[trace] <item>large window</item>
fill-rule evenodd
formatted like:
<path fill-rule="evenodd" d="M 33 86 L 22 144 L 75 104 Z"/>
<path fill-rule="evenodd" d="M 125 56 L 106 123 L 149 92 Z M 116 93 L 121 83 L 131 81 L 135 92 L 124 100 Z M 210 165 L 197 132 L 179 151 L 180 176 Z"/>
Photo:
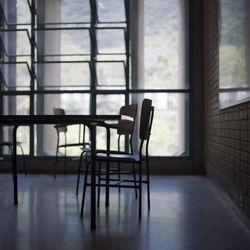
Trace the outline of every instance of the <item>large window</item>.
<path fill-rule="evenodd" d="M 249 59 L 250 52 L 249 48 L 250 35 L 249 28 L 250 20 L 249 16 L 250 8 L 250 2 L 245 0 L 220 0 L 219 4 L 219 73 L 220 107 L 223 108 L 238 104 L 242 102 L 249 101 L 250 95 L 250 88 Z"/>
<path fill-rule="evenodd" d="M 52 114 L 54 107 L 61 107 L 65 109 L 67 114 L 118 114 L 120 106 L 131 103 L 141 103 L 142 99 L 146 97 L 151 98 L 156 109 L 149 153 L 153 156 L 173 156 L 188 155 L 188 127 L 189 88 L 186 75 L 186 50 L 187 24 L 186 20 L 187 0 L 139 0 L 135 1 L 125 0 L 19 0 L 0 0 L 1 30 L 0 34 L 1 64 L 0 69 L 1 93 L 0 97 L 2 114 Z M 25 154 L 33 156 L 54 155 L 56 146 L 56 133 L 53 126 L 31 126 L 18 128 L 18 136 L 24 145 Z M 2 139 L 8 139 L 11 134 L 11 128 L 3 127 Z M 100 135 L 96 142 L 101 148 L 104 143 L 104 137 Z M 72 140 L 78 135 L 74 135 L 75 128 L 73 127 L 68 132 Z M 79 149 L 72 149 L 69 155 L 79 155 Z M 97 134 L 102 135 L 103 131 L 99 130 Z"/>

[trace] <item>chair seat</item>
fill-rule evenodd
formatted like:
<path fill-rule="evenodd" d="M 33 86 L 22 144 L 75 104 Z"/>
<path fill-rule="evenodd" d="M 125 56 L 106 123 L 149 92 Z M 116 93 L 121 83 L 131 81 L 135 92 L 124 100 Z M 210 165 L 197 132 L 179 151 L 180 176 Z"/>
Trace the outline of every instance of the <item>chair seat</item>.
<path fill-rule="evenodd" d="M 109 160 L 112 161 L 116 161 L 133 162 L 139 162 L 139 155 L 135 155 L 123 153 L 111 153 L 109 156 Z M 97 160 L 101 160 L 103 161 L 108 160 L 107 153 L 97 153 L 96 158 Z"/>
<path fill-rule="evenodd" d="M 109 157 L 110 162 L 111 161 L 120 161 L 120 160 L 128 162 L 138 162 L 139 160 L 139 155 L 135 155 L 120 151 L 112 151 L 111 149 Z M 106 150 L 97 150 L 96 153 L 96 160 L 100 160 L 103 161 L 108 160 Z M 85 158 L 90 158 L 91 156 L 91 148 L 82 148 L 83 152 L 85 152 Z"/>

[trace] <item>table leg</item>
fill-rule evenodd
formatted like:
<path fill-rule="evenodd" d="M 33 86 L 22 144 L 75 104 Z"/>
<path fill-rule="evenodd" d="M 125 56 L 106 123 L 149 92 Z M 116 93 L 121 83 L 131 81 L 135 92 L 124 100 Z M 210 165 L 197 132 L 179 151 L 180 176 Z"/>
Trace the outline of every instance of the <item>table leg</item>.
<path fill-rule="evenodd" d="M 91 140 L 91 229 L 96 229 L 96 172 L 96 156 L 95 158 L 96 152 L 96 135 L 95 126 L 90 126 Z"/>
<path fill-rule="evenodd" d="M 13 178 L 14 186 L 14 205 L 17 205 L 18 203 L 18 191 L 17 174 L 17 160 L 16 162 L 17 155 L 16 134 L 18 126 L 16 126 L 18 125 L 14 126 L 13 131 L 13 148 L 12 165 L 13 166 L 12 169 Z"/>
<path fill-rule="evenodd" d="M 110 171 L 110 162 L 111 161 L 107 160 L 106 165 L 106 195 L 105 206 L 108 207 L 109 205 L 109 187 L 110 177 L 109 179 Z M 107 133 L 107 149 L 106 147 L 107 153 L 107 158 L 109 158 L 110 150 L 110 130 L 108 125 L 106 123 L 105 125 Z"/>

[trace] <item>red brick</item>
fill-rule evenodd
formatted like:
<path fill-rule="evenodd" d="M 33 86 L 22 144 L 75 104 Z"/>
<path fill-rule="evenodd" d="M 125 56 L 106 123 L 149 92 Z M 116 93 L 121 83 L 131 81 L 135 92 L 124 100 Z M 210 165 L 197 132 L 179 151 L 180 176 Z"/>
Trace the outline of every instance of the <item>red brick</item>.
<path fill-rule="evenodd" d="M 244 173 L 241 173 L 241 182 L 244 182 L 246 185 L 248 182 L 248 175 Z"/>
<path fill-rule="evenodd" d="M 240 119 L 247 119 L 247 114 L 248 114 L 246 109 L 242 110 L 240 112 Z"/>
<path fill-rule="evenodd" d="M 234 159 L 234 167 L 239 169 L 240 167 L 240 160 L 236 159 Z"/>
<path fill-rule="evenodd" d="M 245 173 L 248 173 L 248 164 L 243 162 L 241 162 L 240 165 L 240 170 Z"/>
<path fill-rule="evenodd" d="M 248 158 L 248 154 L 244 152 L 241 152 L 241 161 L 243 162 L 247 162 Z"/>

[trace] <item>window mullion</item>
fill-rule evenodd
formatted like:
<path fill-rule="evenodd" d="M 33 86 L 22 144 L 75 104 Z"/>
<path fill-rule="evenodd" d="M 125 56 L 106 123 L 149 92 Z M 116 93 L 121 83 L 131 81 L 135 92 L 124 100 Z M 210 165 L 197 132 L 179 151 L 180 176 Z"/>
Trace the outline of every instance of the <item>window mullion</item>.
<path fill-rule="evenodd" d="M 90 67 L 91 73 L 91 84 L 90 88 L 91 92 L 90 102 L 90 113 L 92 114 L 96 114 L 96 68 L 96 64 L 97 46 L 96 33 L 97 15 L 97 11 L 96 0 L 90 0 L 91 14 L 91 24 L 90 31 L 91 51 Z"/>
<path fill-rule="evenodd" d="M 34 91 L 35 73 L 35 31 L 34 32 L 35 26 L 35 0 L 32 0 L 31 5 L 31 28 L 31 41 L 30 39 L 31 47 L 31 54 L 30 58 L 31 66 L 31 72 L 30 91 L 30 115 L 34 115 Z M 35 140 L 34 131 L 34 126 L 30 126 L 30 152 L 31 156 L 34 156 L 34 138 Z"/>

